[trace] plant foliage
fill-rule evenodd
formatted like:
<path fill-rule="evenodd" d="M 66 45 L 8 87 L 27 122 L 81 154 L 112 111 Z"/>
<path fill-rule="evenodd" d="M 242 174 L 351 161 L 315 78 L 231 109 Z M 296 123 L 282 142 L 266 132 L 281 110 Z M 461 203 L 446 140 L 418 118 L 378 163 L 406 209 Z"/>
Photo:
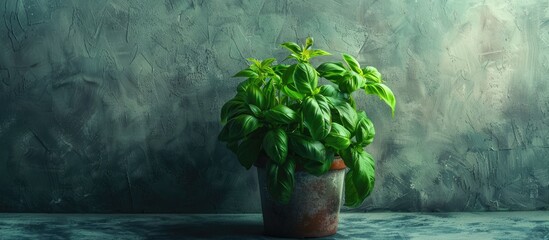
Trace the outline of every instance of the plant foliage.
<path fill-rule="evenodd" d="M 300 167 L 311 174 L 322 175 L 328 171 L 335 155 L 340 155 L 349 169 L 345 177 L 345 206 L 358 207 L 373 190 L 375 179 L 375 166 L 373 157 L 363 149 L 373 141 L 375 134 L 374 126 L 364 111 L 357 111 L 352 94 L 359 91 L 368 94 L 376 95 L 388 105 L 394 115 L 396 101 L 393 92 L 383 83 L 382 76 L 376 68 L 369 66 L 362 68 L 355 58 L 347 54 L 342 55 L 343 62 L 324 62 L 315 68 L 310 62 L 311 58 L 331 54 L 323 50 L 313 48 L 313 39 L 309 37 L 303 46 L 289 41 L 281 45 L 291 52 L 287 59 L 292 59 L 296 62 L 290 65 L 282 64 L 274 64 L 277 59 L 269 58 L 262 61 L 249 58 L 250 66 L 233 76 L 246 79 L 238 85 L 236 95 L 225 103 L 221 110 L 221 122 L 225 125 L 217 138 L 222 141 L 234 152 L 243 166 L 248 169 L 256 162 L 261 155 L 269 157 L 266 167 L 269 192 L 274 198 L 283 203 L 287 203 L 290 199 L 294 188 L 294 172 Z M 328 84 L 318 85 L 321 78 L 328 80 Z"/>

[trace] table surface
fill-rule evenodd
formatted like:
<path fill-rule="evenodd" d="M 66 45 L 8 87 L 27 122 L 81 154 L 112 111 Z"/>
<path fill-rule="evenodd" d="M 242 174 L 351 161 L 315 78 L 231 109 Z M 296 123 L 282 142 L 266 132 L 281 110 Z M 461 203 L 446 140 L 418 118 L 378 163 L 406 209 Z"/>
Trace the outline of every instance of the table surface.
<path fill-rule="evenodd" d="M 262 218 L 261 214 L 122 214 L 28 214 L 0 213 L 0 239 L 198 239 L 209 238 L 232 239 L 272 239 L 263 235 Z M 530 212 L 489 212 L 455 213 L 341 213 L 338 233 L 325 239 L 493 239 L 549 239 L 549 211 L 534 211 Z"/>

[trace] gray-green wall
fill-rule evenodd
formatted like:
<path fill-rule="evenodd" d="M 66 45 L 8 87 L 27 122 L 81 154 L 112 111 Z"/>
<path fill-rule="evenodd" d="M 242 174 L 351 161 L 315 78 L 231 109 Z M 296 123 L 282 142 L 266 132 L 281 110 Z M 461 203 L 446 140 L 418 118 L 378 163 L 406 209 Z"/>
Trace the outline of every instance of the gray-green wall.
<path fill-rule="evenodd" d="M 286 54 L 277 44 L 287 41 L 300 41 L 309 35 L 315 37 L 317 46 L 335 54 L 324 60 L 336 60 L 341 52 L 355 55 L 361 63 L 378 67 L 399 100 L 393 120 L 387 107 L 374 97 L 358 97 L 358 107 L 366 109 L 378 129 L 375 141 L 368 149 L 377 160 L 377 179 L 375 191 L 359 210 L 435 211 L 520 210 L 548 209 L 549 201 L 549 1 L 496 0 L 336 1 L 176 1 L 5 0 L 0 5 L 0 207 L 0 211 L 35 212 L 259 212 L 260 208 L 255 171 L 245 171 L 225 147 L 215 139 L 220 127 L 218 115 L 221 105 L 232 96 L 238 80 L 229 77 L 246 66 L 246 57 L 266 58 L 273 55 L 282 60 Z"/>

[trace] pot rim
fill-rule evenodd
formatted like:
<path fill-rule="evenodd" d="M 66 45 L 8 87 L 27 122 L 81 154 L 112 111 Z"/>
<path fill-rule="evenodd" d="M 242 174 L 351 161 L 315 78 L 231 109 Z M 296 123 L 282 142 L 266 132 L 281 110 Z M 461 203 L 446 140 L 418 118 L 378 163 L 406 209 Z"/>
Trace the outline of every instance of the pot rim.
<path fill-rule="evenodd" d="M 341 170 L 346 169 L 346 166 L 342 158 L 338 155 L 337 154 L 334 158 L 330 167 L 330 170 Z M 266 165 L 269 160 L 268 156 L 263 155 L 262 154 L 254 164 L 257 168 L 265 168 Z M 303 167 L 299 165 L 297 166 L 296 167 L 296 171 L 305 171 Z"/>

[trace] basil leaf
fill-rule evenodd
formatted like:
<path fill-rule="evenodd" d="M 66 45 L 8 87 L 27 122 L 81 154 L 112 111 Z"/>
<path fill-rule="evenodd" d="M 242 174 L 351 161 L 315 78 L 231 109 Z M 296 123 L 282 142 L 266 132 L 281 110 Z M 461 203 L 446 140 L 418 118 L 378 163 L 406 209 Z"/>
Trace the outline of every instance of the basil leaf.
<path fill-rule="evenodd" d="M 296 134 L 289 135 L 291 151 L 295 152 L 298 155 L 309 160 L 313 160 L 326 159 L 326 150 L 324 145 L 320 141 L 316 141 L 308 138 L 304 136 Z"/>
<path fill-rule="evenodd" d="M 278 164 L 283 164 L 286 160 L 288 152 L 288 140 L 286 132 L 279 128 L 269 130 L 263 139 L 263 148 L 271 160 Z"/>
<path fill-rule="evenodd" d="M 226 142 L 236 141 L 241 139 L 245 137 L 252 132 L 259 128 L 261 125 L 258 119 L 250 115 L 244 114 L 236 117 L 228 121 L 218 136 L 218 140 Z"/>
<path fill-rule="evenodd" d="M 268 58 L 264 60 L 263 60 L 260 65 L 262 66 L 260 67 L 264 67 L 262 68 L 270 66 L 275 60 L 276 62 L 276 59 L 274 58 Z"/>
<path fill-rule="evenodd" d="M 221 123 L 225 124 L 226 122 L 235 116 L 246 113 L 247 113 L 251 112 L 246 108 L 246 104 L 242 101 L 237 99 L 232 99 L 228 101 L 222 106 L 221 113 Z"/>
<path fill-rule="evenodd" d="M 328 52 L 323 50 L 317 49 L 313 50 L 312 51 L 310 54 L 310 57 L 323 56 L 332 55 Z"/>
<path fill-rule="evenodd" d="M 260 136 L 252 134 L 243 140 L 238 147 L 236 154 L 239 161 L 241 165 L 245 167 L 246 169 L 250 169 L 255 162 L 258 158 L 261 150 L 261 144 L 262 142 Z"/>
<path fill-rule="evenodd" d="M 264 113 L 264 116 L 267 121 L 270 122 L 278 124 L 288 124 L 292 123 L 296 121 L 298 116 L 296 112 L 288 107 L 284 105 L 278 105 L 273 108 L 269 110 Z"/>
<path fill-rule="evenodd" d="M 367 66 L 367 67 L 362 69 L 363 73 L 362 74 L 367 81 L 371 81 L 373 82 L 380 83 L 382 82 L 382 78 L 381 74 L 376 68 L 371 66 Z"/>
<path fill-rule="evenodd" d="M 292 77 L 293 81 L 298 92 L 305 94 L 312 94 L 316 88 L 318 84 L 318 76 L 315 69 L 308 63 L 298 63 Z"/>
<path fill-rule="evenodd" d="M 327 149 L 326 156 L 324 159 L 308 159 L 304 162 L 303 166 L 306 171 L 311 174 L 317 176 L 319 176 L 324 174 L 330 170 L 331 165 L 334 158 L 334 152 L 332 151 L 328 151 Z"/>
<path fill-rule="evenodd" d="M 341 125 L 337 123 L 333 122 L 332 123 L 331 131 L 325 139 L 325 145 L 333 148 L 337 150 L 342 150 L 348 148 L 351 143 L 351 133 Z"/>
<path fill-rule="evenodd" d="M 240 93 L 246 93 L 247 89 L 252 86 L 259 87 L 261 87 L 262 83 L 262 80 L 258 78 L 248 78 L 248 79 L 238 84 L 237 88 L 237 92 Z"/>
<path fill-rule="evenodd" d="M 375 83 L 371 84 L 366 84 L 364 88 L 366 93 L 376 95 L 386 103 L 391 109 L 393 117 L 394 115 L 395 107 L 396 103 L 396 100 L 392 91 L 392 90 L 385 85 L 380 83 Z"/>
<path fill-rule="evenodd" d="M 374 126 L 370 119 L 368 118 L 364 112 L 360 112 L 362 113 L 358 114 L 359 118 L 356 129 L 355 134 L 356 140 L 359 145 L 363 147 L 364 147 L 370 144 L 373 140 L 375 135 L 375 131 Z"/>
<path fill-rule="evenodd" d="M 331 85 L 323 85 L 319 87 L 321 88 L 320 89 L 319 93 L 326 97 L 337 97 L 339 92 L 337 88 L 335 86 Z"/>
<path fill-rule="evenodd" d="M 333 97 L 331 96 L 327 96 L 328 101 L 331 108 L 336 109 L 337 106 L 340 105 L 344 104 L 344 102 L 346 102 L 345 98 L 342 98 L 338 93 L 338 95 Z M 334 115 L 334 112 L 333 114 L 333 118 L 334 120 L 337 116 L 337 110 Z"/>
<path fill-rule="evenodd" d="M 295 72 L 297 68 L 297 64 L 293 64 L 293 65 L 288 66 L 284 72 L 284 73 L 282 76 L 282 81 L 283 85 L 287 86 L 288 85 L 293 85 L 294 83 L 294 78 Z"/>
<path fill-rule="evenodd" d="M 318 140 L 322 139 L 327 136 L 330 131 L 331 125 L 331 115 L 329 105 L 327 100 L 324 96 L 320 95 L 316 95 L 313 97 L 311 96 L 304 99 L 302 103 L 303 124 L 309 131 L 311 135 L 314 140 Z"/>
<path fill-rule="evenodd" d="M 258 74 L 252 70 L 248 68 L 247 68 L 235 74 L 233 77 L 240 77 L 253 78 L 257 78 L 258 76 Z"/>
<path fill-rule="evenodd" d="M 275 74 L 279 75 L 280 76 L 284 75 L 284 74 L 289 67 L 289 65 L 282 64 L 278 64 L 278 65 L 272 67 L 273 70 Z"/>
<path fill-rule="evenodd" d="M 293 58 L 299 61 L 300 61 L 302 57 L 301 58 L 302 54 L 300 54 L 302 53 L 298 54 L 293 53 L 291 54 L 284 60 L 288 59 Z"/>
<path fill-rule="evenodd" d="M 349 103 L 351 106 L 352 107 L 355 109 L 356 109 L 356 103 L 353 97 L 351 95 L 349 98 Z"/>
<path fill-rule="evenodd" d="M 250 110 L 253 114 L 256 117 L 260 117 L 261 115 L 262 110 L 260 108 L 253 104 L 248 104 L 248 106 Z"/>
<path fill-rule="evenodd" d="M 267 173 L 267 187 L 272 197 L 280 203 L 285 204 L 289 202 L 294 188 L 295 162 L 291 159 L 288 159 L 284 164 L 280 165 L 275 163 L 271 161 L 268 162 L 266 167 Z"/>
<path fill-rule="evenodd" d="M 317 67 L 317 71 L 319 72 L 320 76 L 325 78 L 337 84 L 340 80 L 344 78 L 347 72 L 347 71 L 341 62 L 326 62 Z"/>
<path fill-rule="evenodd" d="M 294 91 L 294 87 L 290 85 L 286 86 L 284 86 L 282 90 L 284 94 L 293 99 L 298 100 L 302 100 L 304 97 L 304 95 L 295 90 Z"/>
<path fill-rule="evenodd" d="M 252 104 L 259 107 L 261 109 L 265 109 L 266 104 L 265 97 L 262 92 L 261 89 L 255 86 L 249 86 L 246 91 L 247 95 L 246 96 L 246 101 L 248 104 Z"/>
<path fill-rule="evenodd" d="M 334 105 L 335 111 L 336 109 L 337 114 L 333 119 L 338 123 L 342 125 L 348 130 L 351 132 L 354 132 L 358 120 L 356 110 L 348 103 L 344 101 L 336 101 Z M 332 101 L 337 99 L 331 98 L 331 99 Z"/>
<path fill-rule="evenodd" d="M 360 148 L 349 148 L 342 156 L 345 163 L 351 170 L 345 175 L 345 206 L 354 207 L 358 207 L 373 190 L 375 183 L 375 164 L 372 156 Z"/>
<path fill-rule="evenodd" d="M 251 68 L 254 67 L 259 67 L 261 66 L 261 62 L 257 59 L 253 58 L 247 58 L 245 59 L 249 62 L 253 64 L 250 66 Z"/>
<path fill-rule="evenodd" d="M 302 51 L 301 47 L 297 44 L 293 42 L 287 42 L 280 45 L 282 46 L 289 50 L 293 53 L 299 55 L 300 55 L 301 51 Z"/>
<path fill-rule="evenodd" d="M 349 66 L 351 70 L 359 74 L 362 74 L 362 69 L 361 71 L 360 65 L 357 60 L 353 57 L 347 54 L 343 54 L 342 56 L 345 61 Z"/>
<path fill-rule="evenodd" d="M 311 37 L 307 37 L 305 47 L 305 49 L 309 49 L 314 43 L 314 39 Z"/>
<path fill-rule="evenodd" d="M 267 109 L 271 108 L 277 104 L 278 100 L 276 96 L 276 92 L 275 83 L 273 79 L 271 79 L 266 85 L 263 90 L 264 91 L 265 103 L 265 108 Z"/>
<path fill-rule="evenodd" d="M 249 80 L 248 82 L 249 79 L 245 81 L 239 83 L 237 87 L 237 91 L 238 93 L 242 93 L 243 92 L 244 94 L 247 90 L 248 86 L 252 85 L 251 84 Z"/>
<path fill-rule="evenodd" d="M 354 72 L 351 72 L 351 73 L 341 80 L 340 80 L 338 85 L 342 92 L 351 93 L 364 86 L 365 82 L 366 82 L 364 78 L 360 75 Z"/>

